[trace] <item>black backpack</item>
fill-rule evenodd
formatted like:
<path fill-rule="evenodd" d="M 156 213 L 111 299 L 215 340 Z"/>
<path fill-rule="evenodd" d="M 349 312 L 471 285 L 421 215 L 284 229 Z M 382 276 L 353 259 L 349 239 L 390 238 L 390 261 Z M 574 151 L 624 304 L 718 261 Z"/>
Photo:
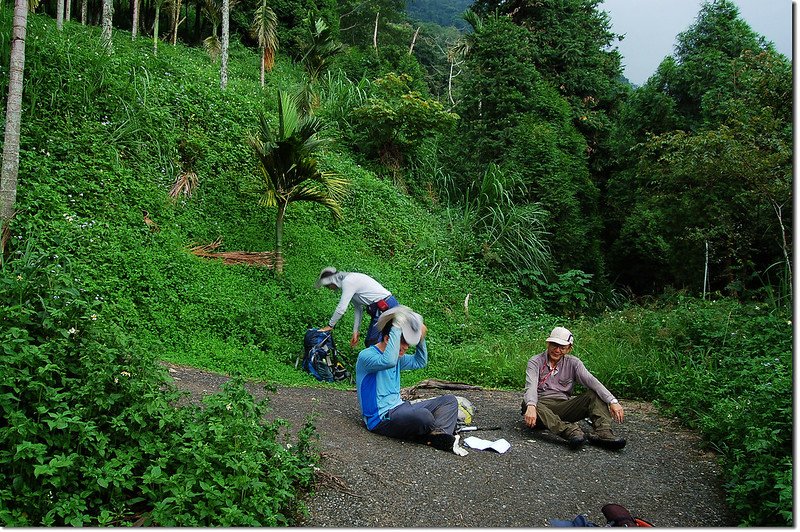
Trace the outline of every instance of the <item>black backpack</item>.
<path fill-rule="evenodd" d="M 336 349 L 333 337 L 332 330 L 323 332 L 315 328 L 308 328 L 305 334 L 302 366 L 305 371 L 311 374 L 319 381 L 331 382 L 344 380 L 350 378 L 350 373 L 339 359 L 338 351 Z"/>

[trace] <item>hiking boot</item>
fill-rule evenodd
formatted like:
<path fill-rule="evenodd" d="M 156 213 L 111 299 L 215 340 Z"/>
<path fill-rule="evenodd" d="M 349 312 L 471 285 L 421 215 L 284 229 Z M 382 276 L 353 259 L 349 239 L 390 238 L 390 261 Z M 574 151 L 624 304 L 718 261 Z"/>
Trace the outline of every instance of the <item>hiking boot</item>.
<path fill-rule="evenodd" d="M 595 445 L 606 448 L 615 450 L 622 449 L 626 444 L 626 440 L 615 435 L 610 428 L 599 428 L 589 435 L 589 442 Z"/>
<path fill-rule="evenodd" d="M 573 424 L 559 434 L 563 438 L 567 440 L 568 446 L 572 449 L 578 449 L 586 442 L 586 438 L 582 430 L 578 426 Z"/>
<path fill-rule="evenodd" d="M 457 441 L 455 436 L 438 430 L 434 430 L 422 437 L 422 441 L 426 444 L 440 450 L 453 451 Z"/>

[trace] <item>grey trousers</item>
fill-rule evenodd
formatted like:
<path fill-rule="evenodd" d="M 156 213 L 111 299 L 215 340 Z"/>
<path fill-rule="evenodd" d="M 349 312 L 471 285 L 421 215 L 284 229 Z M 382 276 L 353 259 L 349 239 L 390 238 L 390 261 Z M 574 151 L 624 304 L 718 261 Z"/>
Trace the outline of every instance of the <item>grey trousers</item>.
<path fill-rule="evenodd" d="M 414 403 L 404 402 L 388 412 L 385 419 L 380 422 L 371 432 L 398 439 L 407 439 L 428 434 L 434 429 L 450 435 L 454 434 L 458 416 L 458 401 L 454 395 L 445 395 L 439 397 Z"/>

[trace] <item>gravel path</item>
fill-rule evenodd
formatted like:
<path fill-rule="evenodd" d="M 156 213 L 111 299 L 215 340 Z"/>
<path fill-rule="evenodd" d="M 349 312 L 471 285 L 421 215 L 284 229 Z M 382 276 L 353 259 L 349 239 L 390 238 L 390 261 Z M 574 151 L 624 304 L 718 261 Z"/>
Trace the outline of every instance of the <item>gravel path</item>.
<path fill-rule="evenodd" d="M 503 438 L 512 445 L 505 454 L 470 449 L 466 457 L 368 433 L 360 421 L 355 392 L 322 387 L 304 388 L 281 388 L 268 395 L 273 417 L 287 419 L 296 430 L 314 412 L 322 460 L 317 490 L 305 500 L 309 512 L 301 527 L 545 527 L 551 518 L 572 520 L 579 513 L 601 526 L 607 523 L 600 510 L 606 503 L 617 503 L 659 527 L 728 527 L 737 525 L 724 503 L 720 474 L 714 455 L 701 449 L 699 437 L 658 414 L 649 403 L 622 401 L 626 409 L 625 423 L 615 431 L 629 441 L 623 451 L 610 451 L 587 445 L 574 452 L 547 431 L 531 431 L 522 425 L 519 410 L 521 393 L 487 390 L 451 392 L 468 398 L 476 406 L 475 425 L 498 426 L 502 429 L 466 434 L 492 440 Z M 188 367 L 166 364 L 179 389 L 191 392 L 191 401 L 218 390 L 228 377 Z M 252 384 L 250 392 L 259 397 L 266 395 L 262 385 Z M 449 392 L 426 390 L 419 396 L 427 397 Z"/>

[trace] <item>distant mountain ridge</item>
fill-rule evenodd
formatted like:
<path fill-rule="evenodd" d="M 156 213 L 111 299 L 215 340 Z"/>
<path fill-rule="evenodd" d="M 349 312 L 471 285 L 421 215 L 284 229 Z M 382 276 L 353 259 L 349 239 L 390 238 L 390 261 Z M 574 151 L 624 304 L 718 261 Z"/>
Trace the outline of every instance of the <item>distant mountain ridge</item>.
<path fill-rule="evenodd" d="M 454 26 L 462 30 L 467 28 L 467 23 L 461 18 L 461 14 L 469 8 L 472 4 L 474 0 L 407 0 L 406 5 L 406 11 L 410 18 L 423 22 L 430 22 L 438 24 L 442 26 Z"/>

